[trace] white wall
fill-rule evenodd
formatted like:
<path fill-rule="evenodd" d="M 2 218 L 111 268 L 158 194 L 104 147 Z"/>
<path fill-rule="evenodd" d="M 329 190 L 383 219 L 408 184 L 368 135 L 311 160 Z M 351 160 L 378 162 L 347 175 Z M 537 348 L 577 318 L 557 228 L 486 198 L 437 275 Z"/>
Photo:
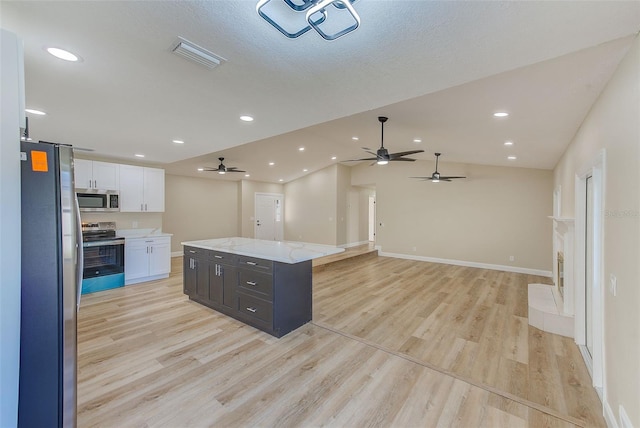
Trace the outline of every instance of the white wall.
<path fill-rule="evenodd" d="M 574 204 L 575 196 L 574 182 L 576 173 L 591 161 L 600 150 L 605 150 L 604 253 L 604 318 L 605 365 L 604 370 L 605 405 L 621 425 L 619 409 L 622 404 L 633 426 L 640 427 L 640 152 L 640 40 L 637 36 L 634 44 L 592 108 L 575 137 L 556 167 L 554 185 L 562 187 L 562 199 L 561 216 L 574 218 L 575 212 Z M 607 288 L 610 275 L 617 276 L 617 296 L 613 295 Z"/>
<path fill-rule="evenodd" d="M 238 199 L 239 205 L 238 210 L 239 236 L 251 238 L 255 237 L 255 193 L 265 193 L 284 194 L 284 188 L 281 184 L 242 180 L 238 186 L 238 190 L 239 194 Z M 286 210 L 287 201 L 285 196 L 284 206 Z M 287 219 L 285 212 L 284 220 L 286 224 Z"/>
<path fill-rule="evenodd" d="M 167 174 L 165 178 L 165 193 L 166 197 L 165 212 L 163 216 L 163 231 L 173 234 L 172 241 L 172 252 L 182 252 L 181 242 L 186 241 L 236 236 L 238 232 L 238 199 L 237 182 L 171 175 Z"/>
<path fill-rule="evenodd" d="M 14 427 L 17 422 L 20 330 L 20 294 L 21 290 L 20 273 L 21 232 L 20 209 L 20 163 L 19 159 L 20 119 L 24 114 L 20 107 L 19 78 L 22 69 L 23 59 L 21 54 L 20 41 L 15 34 L 1 29 L 0 93 L 2 93 L 0 115 L 1 128 L 0 141 L 0 306 L 0 336 L 1 340 L 0 355 L 0 427 Z"/>
<path fill-rule="evenodd" d="M 461 175 L 469 178 L 450 182 L 433 183 L 408 177 L 429 175 L 435 167 L 432 161 L 417 161 L 412 163 L 390 163 L 384 166 L 361 165 L 354 167 L 351 173 L 353 185 L 375 184 L 377 213 L 376 243 L 384 253 L 400 254 L 411 258 L 438 259 L 487 265 L 518 271 L 550 274 L 552 261 L 552 223 L 547 217 L 552 214 L 552 171 L 543 170 L 447 163 L 441 163 L 439 169 L 448 175 Z"/>

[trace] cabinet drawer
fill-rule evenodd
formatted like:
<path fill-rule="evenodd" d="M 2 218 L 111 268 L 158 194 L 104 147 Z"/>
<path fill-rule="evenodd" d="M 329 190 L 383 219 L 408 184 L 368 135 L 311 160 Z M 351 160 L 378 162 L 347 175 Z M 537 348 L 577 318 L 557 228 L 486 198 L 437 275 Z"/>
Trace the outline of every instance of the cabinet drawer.
<path fill-rule="evenodd" d="M 265 272 L 272 272 L 273 268 L 273 262 L 269 260 L 265 260 L 263 259 L 245 256 L 238 256 L 238 266 Z"/>
<path fill-rule="evenodd" d="M 212 251 L 194 247 L 186 247 L 185 245 L 184 250 L 184 256 L 199 257 L 204 257 L 208 255 L 208 254 Z"/>
<path fill-rule="evenodd" d="M 230 264 L 236 264 L 238 256 L 234 254 L 216 251 L 211 251 L 211 249 L 208 253 L 208 257 L 212 260 L 216 262 Z"/>
<path fill-rule="evenodd" d="M 251 292 L 259 294 L 261 298 L 272 301 L 273 291 L 273 283 L 272 274 L 264 272 L 259 272 L 247 269 L 241 268 L 238 275 L 238 286 L 246 290 L 250 290 Z"/>
<path fill-rule="evenodd" d="M 272 304 L 261 299 L 241 293 L 238 293 L 237 303 L 238 301 L 238 311 L 248 318 L 258 321 L 262 324 L 268 324 L 268 327 L 271 328 L 273 317 L 273 308 Z"/>

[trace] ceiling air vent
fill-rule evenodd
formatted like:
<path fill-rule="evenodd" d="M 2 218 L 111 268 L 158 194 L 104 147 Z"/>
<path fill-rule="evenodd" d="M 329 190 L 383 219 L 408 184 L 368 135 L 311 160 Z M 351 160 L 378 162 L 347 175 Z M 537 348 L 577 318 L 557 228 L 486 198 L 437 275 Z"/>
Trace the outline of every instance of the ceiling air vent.
<path fill-rule="evenodd" d="M 190 60 L 211 69 L 216 67 L 227 60 L 191 42 L 180 37 L 179 37 L 177 43 L 173 49 L 174 53 Z"/>

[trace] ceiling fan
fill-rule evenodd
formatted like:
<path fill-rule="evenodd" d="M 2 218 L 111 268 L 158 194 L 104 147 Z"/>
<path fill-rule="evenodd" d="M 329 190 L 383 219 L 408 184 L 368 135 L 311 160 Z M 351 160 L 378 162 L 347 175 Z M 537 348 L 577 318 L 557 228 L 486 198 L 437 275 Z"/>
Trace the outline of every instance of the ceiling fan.
<path fill-rule="evenodd" d="M 372 152 L 370 148 L 363 147 L 364 151 L 376 157 L 357 159 L 349 160 L 346 162 L 355 161 L 372 160 L 379 165 L 384 165 L 391 161 L 415 161 L 415 159 L 408 158 L 404 158 L 404 156 L 424 152 L 424 150 L 416 150 L 394 153 L 389 153 L 387 149 L 384 146 L 384 123 L 389 119 L 386 117 L 378 117 L 378 119 L 381 124 L 381 146 L 376 153 Z"/>
<path fill-rule="evenodd" d="M 435 171 L 431 176 L 427 177 L 409 177 L 412 178 L 416 178 L 425 180 L 429 180 L 433 182 L 447 181 L 451 181 L 452 179 L 456 179 L 465 178 L 467 177 L 459 176 L 442 176 L 438 171 L 438 160 L 441 153 L 435 153 L 436 159 L 436 167 Z"/>
<path fill-rule="evenodd" d="M 216 168 L 210 168 L 206 167 L 202 170 L 207 171 L 217 172 L 220 174 L 224 174 L 228 172 L 245 172 L 247 171 L 237 169 L 236 167 L 227 167 L 223 164 L 224 158 L 225 157 L 219 157 L 220 165 Z"/>

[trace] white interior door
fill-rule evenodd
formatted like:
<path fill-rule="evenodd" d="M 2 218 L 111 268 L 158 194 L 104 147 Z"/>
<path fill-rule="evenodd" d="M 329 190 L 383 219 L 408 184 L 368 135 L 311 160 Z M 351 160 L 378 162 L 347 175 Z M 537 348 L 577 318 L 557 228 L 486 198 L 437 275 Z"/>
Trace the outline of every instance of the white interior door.
<path fill-rule="evenodd" d="M 369 200 L 369 218 L 368 223 L 369 227 L 368 240 L 374 242 L 375 240 L 375 225 L 376 221 L 375 206 L 375 197 L 370 195 Z"/>
<path fill-rule="evenodd" d="M 283 195 L 275 194 L 267 194 L 255 193 L 255 220 L 254 235 L 256 239 L 273 240 L 283 240 Z"/>
<path fill-rule="evenodd" d="M 586 348 L 591 357 L 594 355 L 593 344 L 593 303 L 594 265 L 593 267 L 594 257 L 593 249 L 594 243 L 594 203 L 593 180 L 592 176 L 587 176 L 585 181 L 586 185 L 585 227 L 585 298 L 585 328 Z"/>

